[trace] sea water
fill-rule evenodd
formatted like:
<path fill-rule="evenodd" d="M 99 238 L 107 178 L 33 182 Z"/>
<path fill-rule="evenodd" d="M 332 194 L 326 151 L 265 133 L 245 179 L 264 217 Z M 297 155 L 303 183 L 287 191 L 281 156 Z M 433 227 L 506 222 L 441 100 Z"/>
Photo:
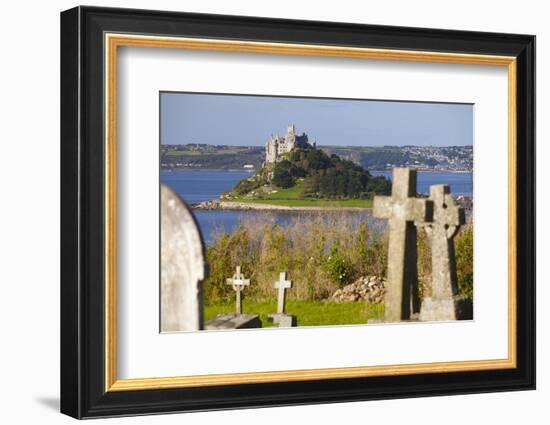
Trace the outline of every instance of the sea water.
<path fill-rule="evenodd" d="M 254 172 L 238 170 L 162 170 L 160 174 L 160 182 L 170 187 L 184 199 L 188 204 L 192 204 L 209 200 L 218 199 L 221 193 L 229 191 L 241 180 L 251 176 Z M 264 211 L 197 210 L 193 211 L 206 244 L 212 244 L 218 235 L 225 232 L 230 233 L 238 227 L 242 220 L 249 219 L 256 219 L 271 223 L 283 225 L 293 220 L 297 215 L 312 214 L 319 214 L 319 212 L 311 213 L 300 211 Z M 452 194 L 472 197 L 473 189 L 473 182 L 472 173 L 434 172 L 423 172 L 418 172 L 417 191 L 423 194 L 428 194 L 430 185 L 439 184 L 450 184 Z M 374 221 L 369 211 L 346 211 L 345 214 L 360 215 L 362 219 Z M 371 174 L 391 177 L 391 171 L 372 171 Z"/>

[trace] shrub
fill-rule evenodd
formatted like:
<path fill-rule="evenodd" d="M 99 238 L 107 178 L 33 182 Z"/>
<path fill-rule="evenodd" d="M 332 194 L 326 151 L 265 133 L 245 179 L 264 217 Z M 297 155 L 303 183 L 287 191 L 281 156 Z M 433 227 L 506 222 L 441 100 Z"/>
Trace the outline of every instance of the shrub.
<path fill-rule="evenodd" d="M 346 264 L 346 261 L 336 246 L 332 246 L 330 254 L 324 261 L 323 266 L 332 280 L 336 282 L 341 286 L 346 283 L 350 280 L 351 275 Z"/>
<path fill-rule="evenodd" d="M 466 296 L 470 299 L 473 299 L 473 227 L 470 223 L 462 228 L 454 239 L 458 289 L 460 295 Z M 424 231 L 420 229 L 418 231 L 418 268 L 421 297 L 429 295 L 431 290 L 432 269 L 431 248 L 428 237 Z"/>
<path fill-rule="evenodd" d="M 249 178 L 239 181 L 233 190 L 239 195 L 243 195 L 248 193 L 254 190 L 259 188 L 265 184 L 267 184 L 267 180 L 264 176 L 259 174 Z"/>
<path fill-rule="evenodd" d="M 353 274 L 352 281 L 362 276 L 375 276 L 384 277 L 386 273 L 387 263 L 387 236 L 385 232 L 381 232 L 371 231 L 367 221 L 362 221 L 356 229 L 354 236 L 353 243 L 349 250 L 349 260 L 352 265 L 350 268 Z"/>
<path fill-rule="evenodd" d="M 459 293 L 473 300 L 473 225 L 467 225 L 461 229 L 459 233 L 455 238 L 455 247 L 456 263 L 458 283 Z"/>
<path fill-rule="evenodd" d="M 288 188 L 294 186 L 294 180 L 289 170 L 285 168 L 281 167 L 275 167 L 273 174 L 272 183 L 276 186 L 283 188 Z"/>
<path fill-rule="evenodd" d="M 230 299 L 233 291 L 231 287 L 226 284 L 226 279 L 232 276 L 237 265 L 240 265 L 245 273 L 249 272 L 250 268 L 247 261 L 249 249 L 249 236 L 246 229 L 242 228 L 230 235 L 224 234 L 219 238 L 215 244 L 207 249 L 207 256 L 209 267 L 209 277 L 203 286 L 205 300 L 226 300 Z"/>
<path fill-rule="evenodd" d="M 389 195 L 391 192 L 391 181 L 382 176 L 370 176 L 368 180 L 367 187 L 367 192 L 374 194 Z"/>

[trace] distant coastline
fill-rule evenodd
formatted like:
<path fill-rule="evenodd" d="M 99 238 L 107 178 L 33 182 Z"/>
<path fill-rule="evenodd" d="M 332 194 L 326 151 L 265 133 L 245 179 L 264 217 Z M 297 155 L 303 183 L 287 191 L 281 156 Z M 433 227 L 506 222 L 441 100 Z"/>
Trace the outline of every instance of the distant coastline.
<path fill-rule="evenodd" d="M 350 160 L 367 170 L 374 170 L 387 171 L 395 167 L 407 167 L 429 172 L 470 172 L 473 168 L 473 146 L 448 146 L 442 147 L 424 146 L 353 146 L 318 145 L 317 147 L 330 155 L 335 154 L 343 159 Z M 160 161 L 161 169 L 192 169 L 215 170 L 223 169 L 244 170 L 260 170 L 266 160 L 265 146 L 244 146 L 193 144 L 170 145 L 164 144 L 160 146 Z"/>
<path fill-rule="evenodd" d="M 473 173 L 473 171 L 471 170 L 455 170 L 424 168 L 407 167 L 419 172 L 426 173 L 441 173 L 458 174 L 462 174 Z M 392 172 L 393 168 L 391 169 L 383 169 L 373 170 L 375 169 L 367 170 L 371 173 L 385 173 Z"/>
<path fill-rule="evenodd" d="M 237 172 L 241 173 L 243 172 L 250 173 L 254 173 L 259 170 L 254 169 L 250 169 L 240 168 L 239 169 L 233 168 L 211 168 L 191 167 L 187 167 L 183 166 L 181 167 L 165 168 L 161 168 L 161 171 L 167 172 L 178 171 L 184 171 L 189 172 L 187 171 L 208 172 Z"/>
<path fill-rule="evenodd" d="M 241 172 L 254 173 L 260 170 L 259 169 L 231 168 L 230 169 L 224 168 L 212 168 L 190 167 L 183 166 L 181 167 L 169 167 L 161 168 L 161 171 L 169 172 L 176 171 L 186 171 L 209 172 Z M 436 169 L 426 169 L 410 167 L 420 172 L 427 173 L 442 173 L 459 174 L 474 173 L 470 170 L 458 170 Z M 384 173 L 391 172 L 393 169 L 379 169 L 375 170 L 367 170 L 372 173 Z"/>

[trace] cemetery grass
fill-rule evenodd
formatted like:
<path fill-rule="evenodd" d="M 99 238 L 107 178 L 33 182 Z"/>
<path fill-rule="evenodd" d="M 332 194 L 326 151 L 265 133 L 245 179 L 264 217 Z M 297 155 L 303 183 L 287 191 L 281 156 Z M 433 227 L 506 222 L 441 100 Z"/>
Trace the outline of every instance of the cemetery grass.
<path fill-rule="evenodd" d="M 322 301 L 288 300 L 286 303 L 285 312 L 298 316 L 298 326 L 317 326 L 340 325 L 364 324 L 371 319 L 381 319 L 384 315 L 384 308 L 383 304 L 374 304 L 360 301 L 356 302 L 339 303 L 328 301 Z M 259 314 L 262 323 L 262 327 L 273 327 L 274 325 L 268 319 L 268 315 L 276 312 L 277 306 L 277 301 L 247 301 L 245 296 L 243 300 L 243 313 L 248 314 Z M 209 320 L 215 318 L 217 314 L 226 313 L 230 313 L 235 311 L 235 302 L 224 303 L 211 305 L 205 305 L 204 309 L 205 313 L 205 320 Z"/>

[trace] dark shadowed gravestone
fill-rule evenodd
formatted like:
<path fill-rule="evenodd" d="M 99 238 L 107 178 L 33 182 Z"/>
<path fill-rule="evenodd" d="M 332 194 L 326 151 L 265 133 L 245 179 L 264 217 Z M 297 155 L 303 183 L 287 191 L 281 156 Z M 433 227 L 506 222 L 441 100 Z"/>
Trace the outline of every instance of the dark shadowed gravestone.
<path fill-rule="evenodd" d="M 430 189 L 430 199 L 434 203 L 433 223 L 426 223 L 424 227 L 431 243 L 432 257 L 432 280 L 430 296 L 424 298 L 421 308 L 420 320 L 427 321 L 464 319 L 471 315 L 471 307 L 466 299 L 458 296 L 458 288 L 454 244 L 454 238 L 460 228 L 465 222 L 464 212 L 462 208 L 458 207 L 450 194 L 449 185 L 432 185 Z"/>
<path fill-rule="evenodd" d="M 373 216 L 380 218 L 388 219 L 389 235 L 387 281 L 387 293 L 385 299 L 385 322 L 394 322 L 411 319 L 412 314 L 419 313 L 420 305 L 418 287 L 417 258 L 417 233 L 415 223 L 431 222 L 433 211 L 433 205 L 430 200 L 416 198 L 416 170 L 405 168 L 394 168 L 392 182 L 392 197 L 375 196 L 374 202 Z"/>
<path fill-rule="evenodd" d="M 160 317 L 161 327 L 161 332 L 188 331 L 199 330 L 203 328 L 203 301 L 200 281 L 206 277 L 206 266 L 203 241 L 191 211 L 178 195 L 166 186 L 161 184 L 161 206 L 160 210 L 161 220 L 161 313 Z"/>
<path fill-rule="evenodd" d="M 242 314 L 242 298 L 241 294 L 244 287 L 249 286 L 250 282 L 241 271 L 241 267 L 237 266 L 235 272 L 232 277 L 227 279 L 226 283 L 232 287 L 236 294 L 236 313 L 231 313 L 219 314 L 213 319 L 206 322 L 205 329 L 210 330 L 240 329 L 253 328 L 257 328 L 261 327 L 261 321 L 258 315 L 254 314 Z"/>
<path fill-rule="evenodd" d="M 221 330 L 240 329 L 261 328 L 261 322 L 258 315 L 252 314 L 246 314 L 228 313 L 226 314 L 219 314 L 213 319 L 206 322 L 205 329 L 208 330 Z"/>

